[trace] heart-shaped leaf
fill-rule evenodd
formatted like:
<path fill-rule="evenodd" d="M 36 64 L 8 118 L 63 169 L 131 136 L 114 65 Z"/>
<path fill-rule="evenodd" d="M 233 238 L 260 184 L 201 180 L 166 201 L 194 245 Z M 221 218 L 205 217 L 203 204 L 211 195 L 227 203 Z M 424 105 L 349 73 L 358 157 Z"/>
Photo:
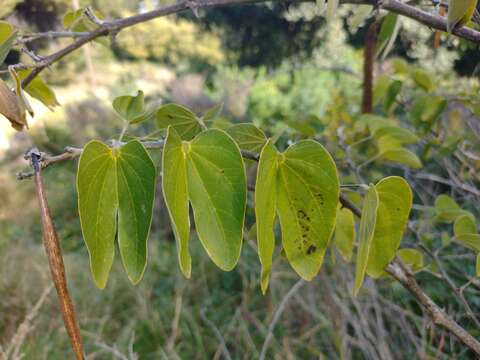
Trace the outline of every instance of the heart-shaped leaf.
<path fill-rule="evenodd" d="M 201 133 L 189 142 L 180 143 L 180 138 L 173 127 L 169 127 L 164 151 L 163 164 L 163 190 L 166 195 L 165 198 L 174 227 L 179 251 L 179 257 L 182 270 L 187 277 L 190 272 L 190 257 L 188 253 L 188 212 L 185 208 L 185 182 L 188 190 L 188 198 L 192 205 L 198 237 L 210 257 L 217 266 L 226 271 L 232 270 L 236 264 L 240 255 L 242 240 L 246 201 L 246 179 L 243 161 L 240 150 L 231 137 L 221 130 L 215 129 L 208 130 Z M 177 186 L 181 189 L 176 189 L 174 181 L 178 181 Z"/>
<path fill-rule="evenodd" d="M 83 236 L 89 250 L 92 275 L 96 284 L 100 288 L 104 288 L 107 282 L 114 255 L 114 242 L 117 229 L 117 214 L 118 216 L 118 238 L 121 256 L 129 279 L 135 284 L 139 282 L 145 269 L 147 252 L 146 245 L 152 217 L 156 173 L 154 164 L 142 144 L 134 139 L 118 149 L 112 149 L 98 141 L 92 141 L 86 145 L 80 158 L 77 179 L 77 184 L 79 211 Z"/>
<path fill-rule="evenodd" d="M 339 185 L 336 167 L 329 153 L 316 141 L 304 140 L 293 145 L 281 154 L 276 154 L 275 148 L 268 141 L 263 150 L 259 164 L 256 188 L 256 206 L 259 253 L 262 263 L 262 289 L 265 290 L 268 283 L 268 275 L 273 249 L 272 227 L 275 208 L 279 216 L 282 233 L 282 245 L 288 260 L 296 272 L 304 279 L 311 280 L 318 272 L 322 264 L 325 251 L 334 228 L 339 191 Z M 269 199 L 272 195 L 276 190 L 276 195 Z"/>
<path fill-rule="evenodd" d="M 402 248 L 397 251 L 397 254 L 404 263 L 410 267 L 413 272 L 417 272 L 423 268 L 424 264 L 423 254 L 419 251 L 415 249 L 409 248 Z"/>

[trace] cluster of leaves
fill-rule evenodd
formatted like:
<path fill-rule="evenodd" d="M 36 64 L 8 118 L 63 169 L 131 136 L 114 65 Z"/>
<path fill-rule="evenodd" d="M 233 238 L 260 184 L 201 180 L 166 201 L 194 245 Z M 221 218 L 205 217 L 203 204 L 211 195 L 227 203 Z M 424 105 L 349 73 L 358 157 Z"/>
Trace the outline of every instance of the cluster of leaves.
<path fill-rule="evenodd" d="M 122 96 L 113 101 L 114 110 L 130 125 L 152 119 L 166 136 L 155 143 L 163 146 L 161 171 L 163 192 L 177 243 L 178 257 L 181 270 L 187 278 L 191 276 L 192 267 L 189 249 L 190 227 L 189 205 L 192 207 L 197 235 L 210 258 L 222 270 L 231 271 L 237 263 L 241 252 L 247 203 L 247 188 L 246 167 L 252 166 L 251 159 L 259 159 L 255 185 L 254 206 L 256 217 L 255 229 L 259 256 L 262 265 L 261 288 L 266 293 L 275 245 L 274 227 L 277 213 L 281 227 L 283 252 L 294 270 L 304 279 L 310 280 L 318 274 L 328 245 L 334 240 L 340 252 L 347 260 L 351 259 L 355 243 L 355 221 L 352 212 L 339 204 L 340 183 L 335 163 L 328 151 L 315 140 L 302 140 L 289 146 L 285 151 L 279 151 L 272 140 L 252 124 L 237 124 L 222 130 L 215 127 L 215 120 L 220 110 L 218 106 L 199 117 L 189 110 L 176 104 L 168 104 L 147 112 L 142 93 L 135 96 Z M 126 143 L 116 141 L 110 146 L 95 140 L 86 145 L 80 159 L 77 180 L 79 210 L 83 234 L 90 254 L 92 274 L 98 287 L 105 287 L 113 259 L 116 233 L 124 266 L 131 281 L 136 284 L 142 277 L 147 262 L 146 245 L 151 222 L 156 173 L 155 167 L 142 141 L 134 139 Z M 356 294 L 366 273 L 376 278 L 384 274 L 383 269 L 396 255 L 407 223 L 412 201 L 412 192 L 404 179 L 395 176 L 383 179 L 375 185 L 367 186 L 358 238 Z M 246 165 L 242 155 L 249 159 Z"/>

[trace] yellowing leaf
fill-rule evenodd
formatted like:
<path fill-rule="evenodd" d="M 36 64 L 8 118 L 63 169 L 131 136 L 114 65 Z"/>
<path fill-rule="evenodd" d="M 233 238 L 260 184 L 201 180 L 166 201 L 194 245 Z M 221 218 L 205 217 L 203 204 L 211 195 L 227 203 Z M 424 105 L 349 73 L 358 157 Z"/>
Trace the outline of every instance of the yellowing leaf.
<path fill-rule="evenodd" d="M 240 148 L 240 149 L 255 152 L 260 152 L 264 145 L 267 140 L 263 132 L 252 124 L 246 123 L 241 123 L 229 127 L 226 131 L 236 142 Z"/>
<path fill-rule="evenodd" d="M 190 140 L 202 130 L 200 121 L 192 111 L 182 106 L 175 104 L 167 104 L 158 109 L 156 116 L 156 124 L 159 129 L 165 129 L 169 126 L 172 126 L 178 134 L 183 140 Z"/>
<path fill-rule="evenodd" d="M 334 228 L 339 191 L 338 177 L 335 165 L 329 153 L 318 142 L 305 140 L 290 146 L 284 153 L 279 154 L 269 140 L 262 149 L 257 176 L 255 199 L 255 210 L 257 218 L 257 236 L 259 255 L 262 265 L 262 292 L 266 291 L 272 260 L 274 245 L 274 239 L 273 228 L 276 210 L 279 216 L 282 235 L 282 245 L 286 256 L 293 268 L 303 279 L 310 280 L 316 276 L 322 264 L 326 249 Z"/>
<path fill-rule="evenodd" d="M 389 125 L 391 126 L 386 126 L 378 127 L 373 133 L 374 137 L 378 138 L 382 138 L 384 135 L 388 135 L 394 138 L 398 143 L 403 144 L 412 144 L 416 143 L 420 140 L 414 133 L 407 129 L 397 126 Z"/>
<path fill-rule="evenodd" d="M 380 157 L 381 159 L 389 161 L 406 165 L 412 168 L 417 169 L 422 167 L 422 163 L 417 155 L 408 150 L 404 148 L 399 148 L 395 149 L 388 149 L 380 153 Z"/>
<path fill-rule="evenodd" d="M 355 281 L 353 294 L 356 296 L 363 283 L 367 267 L 369 254 L 373 240 L 377 216 L 377 212 L 379 204 L 379 198 L 376 189 L 374 185 L 370 185 L 363 203 L 362 212 L 362 216 L 360 222 L 357 257 Z"/>
<path fill-rule="evenodd" d="M 105 288 L 114 256 L 114 244 L 118 218 L 118 239 L 122 260 L 130 281 L 135 284 L 139 282 L 145 269 L 147 252 L 146 245 L 151 222 L 155 189 L 155 167 L 144 147 L 137 140 L 132 140 L 120 148 L 114 150 L 99 141 L 92 141 L 86 145 L 80 158 L 77 179 L 78 205 L 83 236 L 90 254 L 90 262 L 92 274 L 96 285 L 100 288 Z"/>
<path fill-rule="evenodd" d="M 412 204 L 413 195 L 409 185 L 402 177 L 392 176 L 383 179 L 375 185 L 378 196 L 378 207 L 374 234 L 368 256 L 367 267 L 367 274 L 374 278 L 377 278 L 384 274 L 384 268 L 393 259 L 402 239 L 407 224 L 410 211 Z"/>
<path fill-rule="evenodd" d="M 349 262 L 352 258 L 353 248 L 355 237 L 355 227 L 354 216 L 350 209 L 344 208 L 338 208 L 336 222 L 334 239 L 335 245 L 337 249 L 345 261 Z"/>
<path fill-rule="evenodd" d="M 268 287 L 269 280 L 275 243 L 274 231 L 274 227 L 276 212 L 277 175 L 278 163 L 277 159 L 278 153 L 269 139 L 261 151 L 257 172 L 255 195 L 255 209 L 258 252 L 262 267 L 261 278 L 261 285 L 262 293 L 265 294 Z"/>

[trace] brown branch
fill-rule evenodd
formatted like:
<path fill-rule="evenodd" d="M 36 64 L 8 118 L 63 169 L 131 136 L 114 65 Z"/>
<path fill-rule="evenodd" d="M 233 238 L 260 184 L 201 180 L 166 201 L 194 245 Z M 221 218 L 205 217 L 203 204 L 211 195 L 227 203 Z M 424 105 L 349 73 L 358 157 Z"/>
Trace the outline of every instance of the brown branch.
<path fill-rule="evenodd" d="M 48 259 L 53 282 L 55 286 L 64 322 L 65 327 L 70 338 L 73 350 L 77 360 L 85 360 L 84 353 L 78 324 L 73 304 L 68 291 L 64 265 L 57 233 L 49 210 L 39 163 L 39 154 L 32 150 L 30 155 L 35 174 L 34 175 L 38 200 L 40 205 L 44 246 Z"/>
<path fill-rule="evenodd" d="M 191 9 L 195 11 L 201 8 L 206 8 L 220 6 L 248 4 L 267 2 L 267 0 L 184 0 L 177 3 L 160 7 L 151 11 L 124 18 L 102 23 L 97 29 L 77 39 L 69 45 L 50 55 L 44 58 L 34 66 L 32 71 L 22 82 L 23 88 L 27 85 L 43 70 L 77 49 L 99 37 L 114 35 L 126 28 L 157 18 L 177 13 Z M 381 6 L 384 9 L 413 19 L 429 27 L 446 32 L 446 21 L 443 17 L 429 13 L 410 5 L 408 5 L 398 0 L 384 0 Z M 457 36 L 480 44 L 480 32 L 466 27 L 453 29 L 452 33 Z M 364 4 L 377 5 L 377 0 L 341 0 L 341 4 Z M 308 0 L 296 0 L 299 2 Z"/>

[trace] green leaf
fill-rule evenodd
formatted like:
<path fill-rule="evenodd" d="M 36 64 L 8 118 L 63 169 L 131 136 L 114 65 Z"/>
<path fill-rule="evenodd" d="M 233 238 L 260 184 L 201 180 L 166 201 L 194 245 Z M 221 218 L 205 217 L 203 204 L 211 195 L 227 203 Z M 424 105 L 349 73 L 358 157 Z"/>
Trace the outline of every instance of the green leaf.
<path fill-rule="evenodd" d="M 446 107 L 447 103 L 446 99 L 442 96 L 426 95 L 416 97 L 410 111 L 410 116 L 416 125 L 419 126 L 423 123 L 430 124 L 436 121 Z"/>
<path fill-rule="evenodd" d="M 156 174 L 155 166 L 143 145 L 138 141 L 132 140 L 120 148 L 116 157 L 116 164 L 118 191 L 118 241 L 122 260 L 128 276 L 132 283 L 136 284 L 141 280 L 146 266 L 147 256 L 147 241 L 151 224 L 155 192 Z"/>
<path fill-rule="evenodd" d="M 408 150 L 404 148 L 399 148 L 397 149 L 390 149 L 380 153 L 381 159 L 402 164 L 406 165 L 412 168 L 417 169 L 422 167 L 422 163 L 417 155 Z"/>
<path fill-rule="evenodd" d="M 476 262 L 476 276 L 479 277 L 480 277 L 480 252 L 478 255 L 477 253 Z"/>
<path fill-rule="evenodd" d="M 246 179 L 243 160 L 239 149 L 231 137 L 221 130 L 211 129 L 201 133 L 191 141 L 187 153 L 187 165 L 188 193 L 192 205 L 198 237 L 214 263 L 223 270 L 228 271 L 232 270 L 236 264 L 240 255 L 246 204 Z"/>
<path fill-rule="evenodd" d="M 395 101 L 397 97 L 401 90 L 403 84 L 402 81 L 396 80 L 389 85 L 384 101 L 384 110 L 387 114 L 388 113 L 394 108 Z"/>
<path fill-rule="evenodd" d="M 39 100 L 52 111 L 55 106 L 59 105 L 55 94 L 51 88 L 45 83 L 39 75 L 38 75 L 25 87 L 25 91 L 31 96 Z M 22 80 L 28 76 L 31 70 L 21 70 L 18 74 L 20 79 Z"/>
<path fill-rule="evenodd" d="M 477 232 L 477 228 L 476 224 L 475 219 L 472 214 L 466 214 L 458 217 L 456 219 L 454 223 L 454 232 L 455 236 L 458 236 L 464 234 L 476 234 Z"/>
<path fill-rule="evenodd" d="M 309 140 L 303 140 L 289 147 L 279 158 L 277 181 L 277 207 L 282 233 L 282 243 L 289 261 L 294 269 L 303 279 L 310 280 L 316 276 L 322 264 L 327 245 L 332 235 L 334 229 L 339 192 L 339 182 L 335 164 L 329 153 L 319 143 Z"/>
<path fill-rule="evenodd" d="M 410 267 L 413 272 L 416 272 L 420 270 L 424 267 L 424 263 L 423 254 L 419 251 L 415 249 L 409 248 L 402 248 L 397 251 L 397 254 L 404 263 Z"/>
<path fill-rule="evenodd" d="M 421 69 L 415 69 L 412 73 L 411 75 L 413 80 L 414 80 L 417 85 L 426 91 L 432 91 L 434 88 L 434 84 L 432 80 L 430 75 L 425 71 Z"/>
<path fill-rule="evenodd" d="M 221 130 L 213 129 L 202 132 L 191 141 L 182 143 L 179 136 L 172 127 L 169 127 L 163 160 L 164 179 L 162 185 L 170 216 L 174 224 L 175 234 L 179 251 L 179 258 L 182 270 L 186 276 L 190 276 L 190 256 L 188 252 L 188 235 L 189 221 L 185 201 L 185 181 L 187 186 L 188 198 L 192 205 L 197 233 L 202 244 L 210 257 L 217 266 L 226 271 L 232 270 L 236 264 L 240 255 L 242 241 L 246 202 L 246 179 L 243 161 L 240 150 L 231 137 Z"/>
<path fill-rule="evenodd" d="M 162 187 L 165 200 L 172 224 L 172 226 L 177 243 L 177 248 L 178 258 L 181 270 L 186 278 L 190 278 L 191 274 L 191 257 L 189 251 L 189 238 L 190 232 L 189 209 L 189 203 L 187 185 L 186 162 L 186 154 L 180 137 L 172 127 L 168 127 L 167 135 L 163 151 L 163 157 L 162 161 L 163 165 Z"/>
<path fill-rule="evenodd" d="M 378 196 L 378 206 L 374 234 L 368 255 L 367 274 L 373 278 L 377 278 L 384 274 L 384 268 L 393 259 L 402 239 L 407 224 L 413 197 L 411 189 L 407 182 L 403 178 L 396 176 L 392 176 L 382 179 L 375 186 Z"/>
<path fill-rule="evenodd" d="M 377 56 L 380 54 L 387 44 L 392 36 L 394 35 L 394 31 L 398 20 L 398 14 L 392 13 L 388 13 L 383 19 L 379 34 L 378 34 L 376 50 Z"/>
<path fill-rule="evenodd" d="M 262 293 L 265 294 L 268 287 L 269 279 L 272 263 L 272 258 L 275 244 L 274 227 L 276 211 L 278 157 L 278 153 L 269 139 L 261 151 L 257 172 L 255 195 L 255 209 L 258 253 L 262 267 L 261 278 L 261 285 Z"/>
<path fill-rule="evenodd" d="M 209 109 L 205 112 L 202 118 L 205 123 L 214 121 L 220 114 L 222 111 L 223 107 L 223 103 L 219 103 Z"/>
<path fill-rule="evenodd" d="M 360 223 L 358 245 L 355 282 L 353 294 L 356 296 L 363 283 L 367 267 L 370 250 L 373 240 L 377 216 L 377 212 L 379 205 L 379 199 L 378 194 L 374 185 L 370 185 L 363 203 L 362 212 Z"/>
<path fill-rule="evenodd" d="M 350 262 L 352 256 L 355 237 L 355 227 L 354 216 L 350 209 L 339 207 L 337 210 L 337 215 L 336 222 L 334 239 L 335 245 L 337 249 L 345 261 Z"/>
<path fill-rule="evenodd" d="M 81 225 L 83 234 L 90 256 L 91 271 L 96 284 L 100 289 L 105 287 L 113 260 L 115 235 L 117 231 L 117 214 L 118 216 L 118 238 L 121 256 L 129 279 L 135 284 L 141 279 L 146 265 L 146 243 L 152 218 L 153 202 L 155 190 L 155 167 L 144 147 L 134 139 L 118 149 L 113 150 L 99 141 L 92 141 L 86 145 L 80 158 L 77 179 L 78 202 Z"/>
<path fill-rule="evenodd" d="M 456 218 L 460 216 L 470 214 L 466 211 L 461 209 L 456 202 L 452 198 L 445 194 L 441 194 L 436 198 L 434 207 L 435 205 L 436 220 L 442 222 L 449 223 L 454 222 Z"/>
<path fill-rule="evenodd" d="M 478 253 L 479 251 L 480 253 L 480 234 L 461 234 L 456 236 L 455 237 L 455 241 L 456 240 L 463 245 Z"/>
<path fill-rule="evenodd" d="M 242 150 L 246 150 L 258 153 L 263 147 L 267 140 L 264 133 L 254 125 L 249 123 L 241 123 L 229 127 L 226 131 L 235 141 Z"/>
<path fill-rule="evenodd" d="M 145 120 L 145 115 L 146 113 L 144 101 L 144 95 L 143 91 L 139 90 L 136 96 L 124 96 L 116 97 L 113 101 L 112 105 L 115 110 L 122 118 L 131 123 L 138 123 Z"/>
<path fill-rule="evenodd" d="M 79 8 L 81 9 L 69 11 L 65 14 L 63 18 L 63 25 L 65 29 L 70 30 L 74 32 L 86 32 L 95 30 L 99 26 L 94 23 L 84 15 L 85 8 Z M 104 20 L 104 16 L 97 10 L 93 10 L 94 15 L 100 20 Z"/>
<path fill-rule="evenodd" d="M 0 66 L 4 62 L 14 43 L 15 42 L 17 33 L 15 31 L 12 25 L 4 21 L 0 21 Z"/>
<path fill-rule="evenodd" d="M 201 123 L 194 113 L 182 106 L 175 104 L 167 104 L 158 109 L 156 116 L 156 123 L 158 128 L 165 129 L 169 126 L 172 126 L 178 134 L 183 140 L 190 140 L 202 130 Z"/>
<path fill-rule="evenodd" d="M 118 203 L 116 168 L 115 158 L 111 149 L 103 143 L 94 140 L 88 143 L 85 147 L 80 158 L 77 177 L 78 206 L 82 231 L 89 252 L 91 271 L 96 284 L 101 290 L 105 287 L 114 257 L 114 243 L 116 231 L 116 218 Z"/>
<path fill-rule="evenodd" d="M 374 137 L 379 139 L 385 135 L 388 135 L 395 139 L 399 144 L 412 144 L 417 143 L 420 139 L 412 132 L 407 129 L 397 126 L 390 125 L 386 126 L 378 127 L 373 133 Z"/>

